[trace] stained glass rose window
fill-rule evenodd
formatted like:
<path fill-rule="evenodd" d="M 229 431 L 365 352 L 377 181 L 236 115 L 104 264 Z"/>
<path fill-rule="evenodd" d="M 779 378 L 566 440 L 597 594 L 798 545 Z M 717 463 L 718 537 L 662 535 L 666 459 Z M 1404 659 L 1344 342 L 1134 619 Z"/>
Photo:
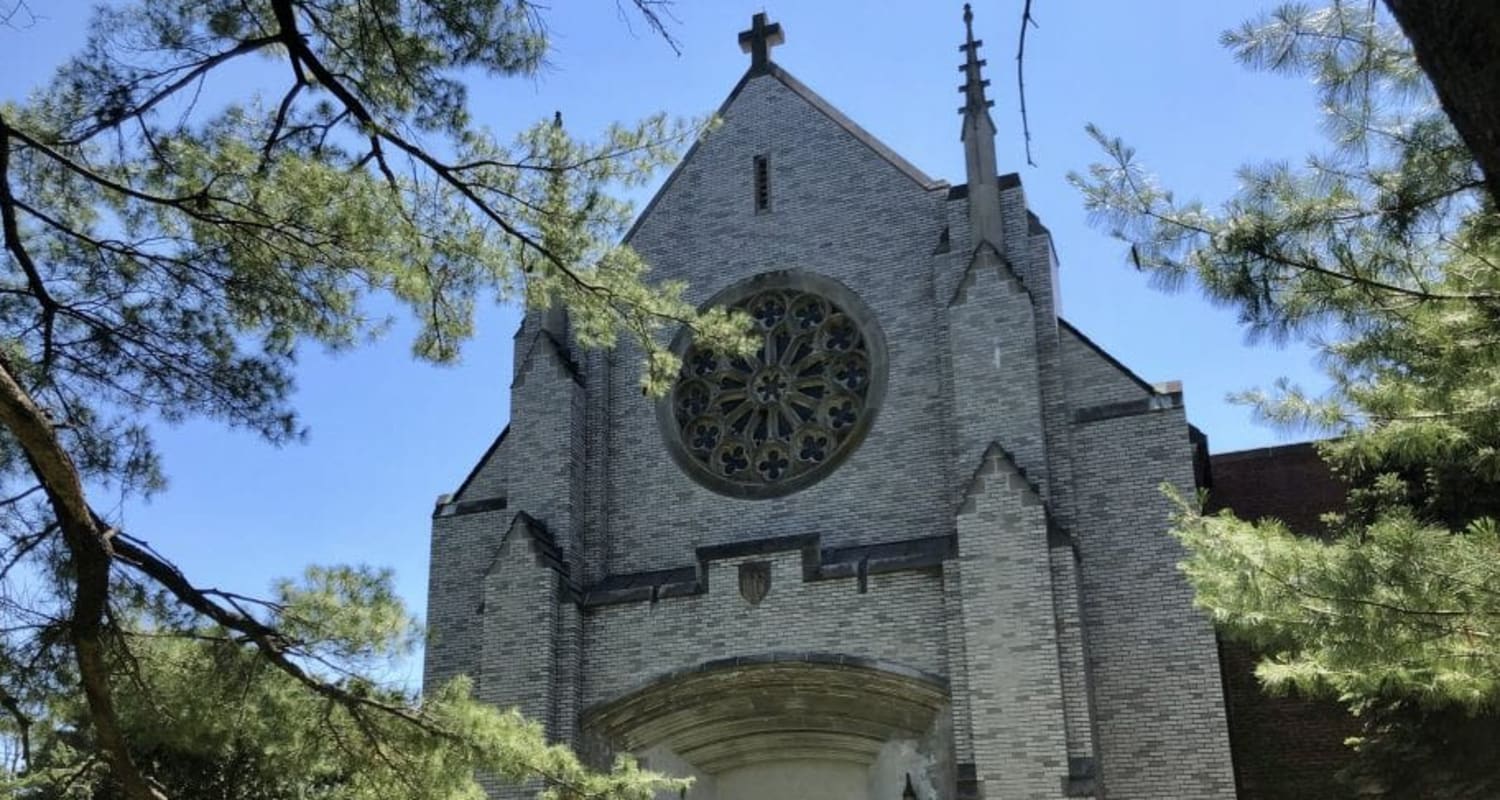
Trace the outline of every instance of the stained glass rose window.
<path fill-rule="evenodd" d="M 856 447 L 871 423 L 884 385 L 884 344 L 871 315 L 851 292 L 835 282 L 802 273 L 771 273 L 736 287 L 710 302 L 743 310 L 753 321 L 757 350 L 746 356 L 733 356 L 694 346 L 690 340 L 677 343 L 682 357 L 681 373 L 663 408 L 667 439 L 677 460 L 693 477 L 716 491 L 743 497 L 769 497 L 796 490 L 825 476 Z"/>

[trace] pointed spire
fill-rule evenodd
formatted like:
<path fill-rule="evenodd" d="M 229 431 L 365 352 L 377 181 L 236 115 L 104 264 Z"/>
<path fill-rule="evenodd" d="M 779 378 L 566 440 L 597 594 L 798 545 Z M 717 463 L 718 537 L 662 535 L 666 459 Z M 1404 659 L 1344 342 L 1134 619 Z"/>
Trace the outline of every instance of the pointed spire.
<path fill-rule="evenodd" d="M 978 57 L 978 51 L 983 42 L 974 38 L 972 8 L 966 3 L 964 7 L 966 42 L 958 48 L 967 55 L 965 61 L 958 69 L 965 74 L 965 83 L 958 88 L 965 96 L 965 105 L 958 111 L 963 115 L 962 134 L 965 149 L 971 241 L 975 247 L 987 242 L 998 252 L 1001 248 L 1002 225 L 995 144 L 995 128 L 989 112 L 993 102 L 987 99 L 985 89 L 990 83 L 981 76 L 986 61 Z"/>
<path fill-rule="evenodd" d="M 959 111 L 967 117 L 982 114 L 988 117 L 988 109 L 994 104 L 985 97 L 985 89 L 990 82 L 982 78 L 982 69 L 988 62 L 978 57 L 978 50 L 984 41 L 974 39 L 973 30 L 973 14 L 970 4 L 966 3 L 964 7 L 964 20 L 966 28 L 966 42 L 958 48 L 966 54 L 966 62 L 958 68 L 965 74 L 965 84 L 959 87 L 959 91 L 965 93 L 966 103 Z"/>

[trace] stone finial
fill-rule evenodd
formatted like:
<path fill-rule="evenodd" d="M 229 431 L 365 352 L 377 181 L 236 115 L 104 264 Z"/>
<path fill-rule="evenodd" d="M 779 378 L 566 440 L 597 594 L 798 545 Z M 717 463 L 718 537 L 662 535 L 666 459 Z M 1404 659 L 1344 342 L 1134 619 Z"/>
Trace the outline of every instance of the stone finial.
<path fill-rule="evenodd" d="M 751 29 L 739 33 L 738 38 L 742 51 L 752 54 L 752 71 L 762 72 L 767 70 L 770 62 L 769 52 L 771 48 L 784 43 L 785 39 L 780 23 L 768 23 L 766 14 L 762 12 L 753 15 Z"/>

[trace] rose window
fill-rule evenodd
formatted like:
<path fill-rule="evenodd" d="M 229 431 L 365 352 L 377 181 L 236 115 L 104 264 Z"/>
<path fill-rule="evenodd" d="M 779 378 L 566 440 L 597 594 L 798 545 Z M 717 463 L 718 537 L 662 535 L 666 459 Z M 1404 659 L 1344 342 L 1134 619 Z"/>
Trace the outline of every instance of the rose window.
<path fill-rule="evenodd" d="M 720 492 L 747 497 L 767 497 L 795 490 L 820 478 L 858 444 L 873 414 L 876 395 L 875 362 L 884 360 L 883 343 L 873 325 L 857 298 L 842 287 L 805 275 L 781 287 L 763 279 L 740 291 L 740 298 L 718 301 L 745 312 L 753 322 L 758 348 L 747 356 L 727 356 L 690 345 L 685 348 L 680 378 L 668 399 L 672 441 L 679 461 L 697 479 Z M 818 292 L 825 284 L 831 284 L 835 291 Z"/>

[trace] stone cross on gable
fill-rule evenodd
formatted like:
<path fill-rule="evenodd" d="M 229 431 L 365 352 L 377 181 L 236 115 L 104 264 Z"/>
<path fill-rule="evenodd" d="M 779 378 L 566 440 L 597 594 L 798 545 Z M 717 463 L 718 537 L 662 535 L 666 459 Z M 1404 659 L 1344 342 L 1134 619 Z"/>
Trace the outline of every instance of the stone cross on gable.
<path fill-rule="evenodd" d="M 752 19 L 752 25 L 750 29 L 739 33 L 738 40 L 743 52 L 752 53 L 752 63 L 751 67 L 753 71 L 765 71 L 769 64 L 769 51 L 773 47 L 784 43 L 785 39 L 780 23 L 768 23 L 766 13 L 755 13 Z"/>

